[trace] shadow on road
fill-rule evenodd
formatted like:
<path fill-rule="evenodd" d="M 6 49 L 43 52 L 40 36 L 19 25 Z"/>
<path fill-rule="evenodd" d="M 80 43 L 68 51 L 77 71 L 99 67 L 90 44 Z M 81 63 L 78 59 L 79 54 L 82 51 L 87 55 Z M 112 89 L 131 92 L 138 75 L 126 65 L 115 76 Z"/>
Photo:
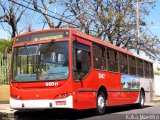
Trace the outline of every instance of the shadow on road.
<path fill-rule="evenodd" d="M 86 110 L 77 111 L 73 110 L 59 109 L 54 109 L 50 110 L 27 110 L 19 111 L 15 112 L 15 114 L 16 120 L 47 120 L 64 119 L 80 119 L 92 117 L 97 116 L 94 109 Z M 123 112 L 135 109 L 138 109 L 130 105 L 126 105 L 126 106 L 110 107 L 107 108 L 106 114 L 110 114 L 114 113 Z M 153 107 L 151 106 L 145 106 L 145 108 L 149 107 Z"/>

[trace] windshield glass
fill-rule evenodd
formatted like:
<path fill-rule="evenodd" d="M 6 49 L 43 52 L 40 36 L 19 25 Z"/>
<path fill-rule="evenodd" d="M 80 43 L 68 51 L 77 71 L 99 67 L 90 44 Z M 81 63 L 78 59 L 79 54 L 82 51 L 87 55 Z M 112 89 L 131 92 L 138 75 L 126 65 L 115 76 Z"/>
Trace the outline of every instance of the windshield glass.
<path fill-rule="evenodd" d="M 62 42 L 54 42 L 42 44 L 34 45 L 19 47 L 14 48 L 13 61 L 13 81 L 29 81 L 48 80 L 58 80 L 67 79 L 68 77 L 68 42 L 66 41 Z"/>

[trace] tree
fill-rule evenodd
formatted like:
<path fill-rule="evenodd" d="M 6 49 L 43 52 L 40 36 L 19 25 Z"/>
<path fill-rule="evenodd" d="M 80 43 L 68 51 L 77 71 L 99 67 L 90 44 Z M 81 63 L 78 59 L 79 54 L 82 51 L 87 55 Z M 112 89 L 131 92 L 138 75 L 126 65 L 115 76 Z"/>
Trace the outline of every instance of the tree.
<path fill-rule="evenodd" d="M 14 3 L 9 1 L 10 0 L 0 0 L 0 11 L 1 9 L 0 15 L 1 13 L 0 18 L 0 23 L 4 22 L 5 23 L 6 23 L 11 26 L 12 32 L 11 31 L 11 36 L 12 38 L 15 37 L 18 31 L 17 25 L 26 9 L 26 8 L 23 7 Z M 22 1 L 20 0 L 19 3 L 22 3 Z"/>
<path fill-rule="evenodd" d="M 54 1 L 53 0 L 50 0 L 46 2 L 46 1 L 43 0 L 39 0 L 39 3 L 38 0 L 34 0 L 32 1 L 35 11 L 39 12 L 40 14 L 42 14 L 44 17 L 46 21 L 45 21 L 48 24 L 49 28 L 59 28 L 62 25 L 62 20 L 67 9 L 66 10 L 64 10 L 64 12 L 62 14 L 57 14 L 56 12 L 55 13 L 53 12 L 53 8 L 54 6 L 52 6 L 55 3 L 56 4 L 56 0 Z M 54 23 L 55 21 L 53 21 L 53 17 L 55 17 L 56 13 L 60 18 L 59 18 L 58 24 L 56 26 L 55 23 Z M 52 8 L 52 10 L 49 10 L 49 8 Z M 51 14 L 49 15 L 49 11 Z M 49 16 L 52 15 L 53 17 Z M 55 15 L 52 14 L 54 13 Z M 41 6 L 42 6 L 42 7 Z M 54 20 L 55 20 L 55 19 Z"/>
<path fill-rule="evenodd" d="M 107 0 L 98 0 L 94 1 L 84 0 L 85 1 L 79 0 L 71 0 L 69 1 L 61 1 L 61 4 L 66 5 L 66 6 L 70 11 L 72 16 L 72 20 L 74 18 L 76 22 L 79 26 L 79 29 L 83 31 L 88 34 L 93 35 L 103 40 L 103 41 L 107 41 L 118 46 L 125 48 L 130 44 L 135 37 L 135 17 L 135 9 L 131 3 L 130 1 L 126 0 L 121 1 L 119 0 L 111 0 L 113 1 Z"/>
<path fill-rule="evenodd" d="M 3 39 L 5 40 L 0 40 L 0 52 L 3 53 L 6 46 L 8 46 L 8 52 L 11 52 L 12 51 L 12 47 L 13 41 L 12 39 L 8 40 L 7 40 Z"/>
<path fill-rule="evenodd" d="M 160 45 L 160 41 L 151 36 L 149 36 L 144 31 L 144 33 L 139 40 L 137 40 L 136 19 L 136 11 L 135 4 L 129 0 L 94 0 L 96 1 L 88 0 L 68 0 L 70 1 L 61 0 L 61 4 L 65 6 L 69 9 L 71 18 L 69 18 L 80 27 L 78 29 L 86 33 L 97 37 L 103 40 L 103 41 L 107 41 L 117 46 L 127 49 L 132 49 L 138 51 L 142 50 L 146 52 L 148 54 L 155 54 L 156 51 L 157 55 L 160 51 L 154 46 Z M 140 9 L 141 13 L 140 15 L 143 16 L 149 12 L 149 11 L 143 7 Z M 143 34 L 143 27 L 140 26 L 140 29 Z M 77 28 L 73 25 L 70 25 L 70 27 Z M 138 48 L 137 50 L 137 46 L 139 46 Z"/>

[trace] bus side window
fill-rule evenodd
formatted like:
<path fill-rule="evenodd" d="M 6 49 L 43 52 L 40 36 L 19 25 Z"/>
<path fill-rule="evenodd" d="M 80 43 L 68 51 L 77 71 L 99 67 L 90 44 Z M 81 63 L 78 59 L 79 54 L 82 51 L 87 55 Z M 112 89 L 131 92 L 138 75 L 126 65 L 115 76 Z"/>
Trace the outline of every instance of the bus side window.
<path fill-rule="evenodd" d="M 149 77 L 152 78 L 154 77 L 153 72 L 153 63 L 149 63 Z"/>
<path fill-rule="evenodd" d="M 136 75 L 136 61 L 135 57 L 131 56 L 128 57 L 129 63 L 129 74 L 132 75 Z"/>
<path fill-rule="evenodd" d="M 148 78 L 149 78 L 150 74 L 149 76 L 150 73 L 149 72 L 149 63 L 146 61 L 144 61 L 144 69 L 145 77 Z"/>
<path fill-rule="evenodd" d="M 109 49 L 108 47 L 107 52 L 108 66 L 108 71 L 118 72 L 118 66 L 117 55 L 117 51 L 116 51 L 112 49 Z"/>
<path fill-rule="evenodd" d="M 123 73 L 128 74 L 128 64 L 127 55 L 123 53 L 119 53 L 119 58 L 120 72 Z"/>
<path fill-rule="evenodd" d="M 73 76 L 74 80 L 80 80 L 84 78 L 88 73 L 90 71 L 91 65 L 91 60 L 90 51 L 90 47 L 84 44 L 80 43 L 77 44 L 76 42 L 77 45 L 73 45 Z"/>
<path fill-rule="evenodd" d="M 143 61 L 141 59 L 137 59 L 137 70 L 138 76 L 144 76 L 144 75 L 143 72 L 144 74 L 143 69 Z"/>
<path fill-rule="evenodd" d="M 106 70 L 106 58 L 105 47 L 103 46 L 98 45 L 94 43 L 93 46 L 93 54 L 94 64 L 94 68 L 100 70 Z"/>

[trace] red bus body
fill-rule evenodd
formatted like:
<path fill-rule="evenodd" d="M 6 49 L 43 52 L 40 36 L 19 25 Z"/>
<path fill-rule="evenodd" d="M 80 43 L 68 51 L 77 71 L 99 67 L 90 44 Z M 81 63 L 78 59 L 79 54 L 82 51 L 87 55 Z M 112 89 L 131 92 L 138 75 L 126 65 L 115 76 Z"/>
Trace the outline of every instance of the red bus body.
<path fill-rule="evenodd" d="M 69 30 L 69 38 L 64 38 L 54 39 L 54 42 L 61 41 L 69 41 L 69 69 L 69 73 L 68 77 L 64 80 L 34 81 L 25 82 L 21 81 L 16 82 L 12 80 L 14 75 L 13 71 L 13 67 L 14 61 L 13 63 L 11 59 L 11 69 L 10 92 L 10 104 L 11 108 L 16 109 L 38 109 L 61 108 L 68 108 L 75 109 L 79 110 L 84 109 L 96 108 L 96 101 L 98 92 L 101 90 L 105 91 L 107 97 L 106 106 L 114 106 L 128 104 L 134 104 L 139 102 L 139 96 L 140 90 L 144 89 L 146 100 L 149 100 L 150 96 L 150 82 L 153 78 L 148 78 L 129 75 L 130 74 L 123 74 L 119 72 L 114 72 L 108 71 L 106 66 L 106 70 L 98 70 L 94 68 L 93 51 L 93 43 L 99 44 L 104 46 L 134 57 L 139 58 L 141 57 L 136 56 L 131 52 L 115 46 L 106 42 L 104 42 L 98 39 L 82 33 L 73 29 L 61 29 L 53 29 L 33 32 L 21 35 L 21 36 L 26 35 L 41 33 L 48 31 L 57 30 Z M 73 75 L 73 57 L 72 53 L 73 49 L 73 41 L 79 42 L 88 45 L 90 48 L 91 63 L 91 67 L 87 75 L 80 80 L 74 80 Z M 139 77 L 139 82 L 128 82 L 128 85 L 134 86 L 138 85 L 138 89 L 127 90 L 122 87 L 123 79 L 126 78 L 130 79 L 135 77 Z M 24 46 L 27 44 L 27 46 L 32 45 L 47 43 L 53 40 L 42 40 L 40 41 L 34 41 L 22 43 L 18 43 L 14 42 L 13 49 L 13 55 L 14 53 L 14 48 Z M 132 81 L 134 80 L 129 80 Z"/>

